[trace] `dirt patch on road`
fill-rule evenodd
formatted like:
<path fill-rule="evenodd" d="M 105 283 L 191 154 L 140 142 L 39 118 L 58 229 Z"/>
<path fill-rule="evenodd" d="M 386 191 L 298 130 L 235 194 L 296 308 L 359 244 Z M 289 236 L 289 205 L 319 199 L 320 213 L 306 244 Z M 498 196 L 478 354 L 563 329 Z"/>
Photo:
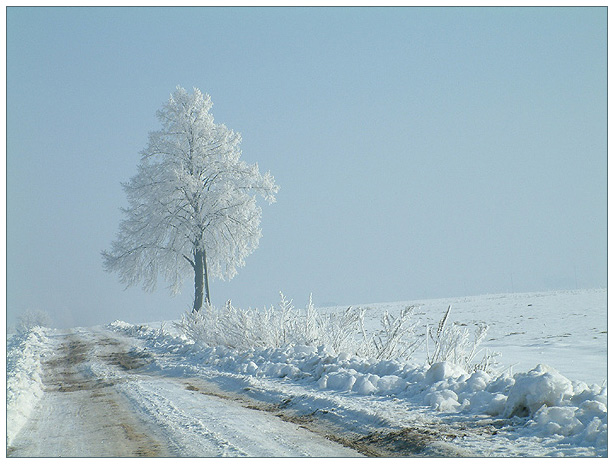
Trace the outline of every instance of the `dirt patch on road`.
<path fill-rule="evenodd" d="M 357 447 L 364 450 L 366 455 L 372 455 L 376 453 L 387 456 L 392 457 L 425 456 L 433 456 L 432 447 L 435 442 L 455 440 L 456 435 L 452 434 L 442 434 L 435 431 L 423 428 L 403 428 L 403 429 L 392 431 L 377 431 L 361 437 L 353 441 Z"/>
<path fill-rule="evenodd" d="M 102 380 L 96 380 L 86 379 L 78 370 L 78 366 L 87 359 L 87 354 L 91 348 L 88 344 L 73 337 L 69 336 L 66 341 L 59 346 L 58 356 L 44 363 L 43 377 L 43 381 L 47 391 L 71 392 L 90 389 L 93 389 L 98 381 L 102 383 Z"/>
<path fill-rule="evenodd" d="M 152 361 L 151 355 L 144 351 L 141 351 L 133 348 L 128 351 L 116 351 L 104 357 L 105 360 L 127 371 L 135 370 L 149 365 Z"/>

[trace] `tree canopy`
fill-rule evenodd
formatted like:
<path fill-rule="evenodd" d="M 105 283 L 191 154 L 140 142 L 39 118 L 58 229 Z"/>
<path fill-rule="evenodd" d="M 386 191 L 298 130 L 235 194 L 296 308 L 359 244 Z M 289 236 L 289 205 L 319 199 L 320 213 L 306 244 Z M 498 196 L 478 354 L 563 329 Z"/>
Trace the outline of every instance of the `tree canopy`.
<path fill-rule="evenodd" d="M 124 209 L 117 237 L 112 243 L 111 250 L 102 252 L 105 270 L 119 273 L 121 282 L 129 286 L 141 283 L 144 289 L 150 291 L 155 288 L 159 277 L 163 277 L 169 284 L 173 294 L 180 290 L 184 278 L 193 271 L 195 276 L 195 297 L 194 310 L 200 310 L 204 298 L 209 302 L 208 273 L 221 279 L 231 279 L 245 263 L 245 258 L 257 248 L 261 234 L 261 209 L 256 200 L 257 194 L 272 204 L 279 189 L 270 173 L 261 174 L 257 164 L 248 164 L 241 160 L 241 136 L 224 125 L 214 123 L 211 98 L 195 88 L 191 94 L 179 86 L 157 113 L 162 128 L 149 134 L 148 144 L 142 152 L 137 174 L 123 185 L 130 206 Z"/>

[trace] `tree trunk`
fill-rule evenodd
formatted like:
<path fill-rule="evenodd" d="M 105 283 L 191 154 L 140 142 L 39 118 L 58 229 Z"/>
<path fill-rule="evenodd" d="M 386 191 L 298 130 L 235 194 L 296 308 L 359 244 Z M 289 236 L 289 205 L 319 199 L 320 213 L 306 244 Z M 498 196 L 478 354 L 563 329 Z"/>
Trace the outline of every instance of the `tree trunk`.
<path fill-rule="evenodd" d="M 204 250 L 196 250 L 194 257 L 195 287 L 195 296 L 194 300 L 193 311 L 198 311 L 202 308 L 204 297 L 206 303 L 209 305 L 210 301 L 206 261 L 206 258 Z"/>
<path fill-rule="evenodd" d="M 207 263 L 205 251 L 203 251 L 203 256 L 202 254 L 203 262 L 204 276 L 205 296 L 205 300 L 206 304 L 210 305 L 210 295 L 208 281 Z"/>

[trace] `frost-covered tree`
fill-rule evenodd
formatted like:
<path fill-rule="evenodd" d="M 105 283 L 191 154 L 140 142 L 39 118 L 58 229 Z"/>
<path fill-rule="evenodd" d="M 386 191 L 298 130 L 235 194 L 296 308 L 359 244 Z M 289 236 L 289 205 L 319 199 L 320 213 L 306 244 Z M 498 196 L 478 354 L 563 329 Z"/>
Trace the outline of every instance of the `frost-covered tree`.
<path fill-rule="evenodd" d="M 109 251 L 102 251 L 105 270 L 119 273 L 121 282 L 129 286 L 141 283 L 146 291 L 153 291 L 160 276 L 169 282 L 172 293 L 179 292 L 184 276 L 194 273 L 195 292 L 193 309 L 198 312 L 204 301 L 210 302 L 208 274 L 223 279 L 231 279 L 245 263 L 245 258 L 257 248 L 261 234 L 260 224 L 261 210 L 256 201 L 257 194 L 272 204 L 279 189 L 270 173 L 260 174 L 257 164 L 250 165 L 240 160 L 240 135 L 221 124 L 216 124 L 210 111 L 212 106 L 210 96 L 195 89 L 191 94 L 179 86 L 167 102 L 156 114 L 163 129 L 150 133 L 147 147 L 142 152 L 137 174 L 123 185 L 130 206 L 124 209 L 118 235 Z"/>

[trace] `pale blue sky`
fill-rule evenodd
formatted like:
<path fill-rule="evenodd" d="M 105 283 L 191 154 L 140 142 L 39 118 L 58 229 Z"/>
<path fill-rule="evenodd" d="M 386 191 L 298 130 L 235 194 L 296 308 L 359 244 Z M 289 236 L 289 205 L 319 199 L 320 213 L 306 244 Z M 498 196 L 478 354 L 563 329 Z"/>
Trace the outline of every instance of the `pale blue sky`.
<path fill-rule="evenodd" d="M 163 283 L 153 295 L 134 287 L 125 291 L 115 275 L 104 273 L 100 253 L 115 237 L 125 200 L 120 184 L 133 176 L 149 131 L 159 129 L 155 114 L 177 85 L 211 94 L 215 119 L 243 135 L 243 159 L 272 172 L 281 188 L 276 205 L 263 205 L 261 245 L 232 282 L 211 281 L 212 302 L 258 307 L 277 303 L 280 290 L 302 307 L 312 292 L 316 303 L 345 305 L 490 293 L 607 286 L 607 8 L 83 8 L 7 8 L 7 301 L 9 326 L 26 308 L 46 310 L 58 326 L 103 324 L 117 319 L 140 322 L 177 318 L 192 305 L 193 277 L 188 275 L 184 293 L 172 299 Z"/>

